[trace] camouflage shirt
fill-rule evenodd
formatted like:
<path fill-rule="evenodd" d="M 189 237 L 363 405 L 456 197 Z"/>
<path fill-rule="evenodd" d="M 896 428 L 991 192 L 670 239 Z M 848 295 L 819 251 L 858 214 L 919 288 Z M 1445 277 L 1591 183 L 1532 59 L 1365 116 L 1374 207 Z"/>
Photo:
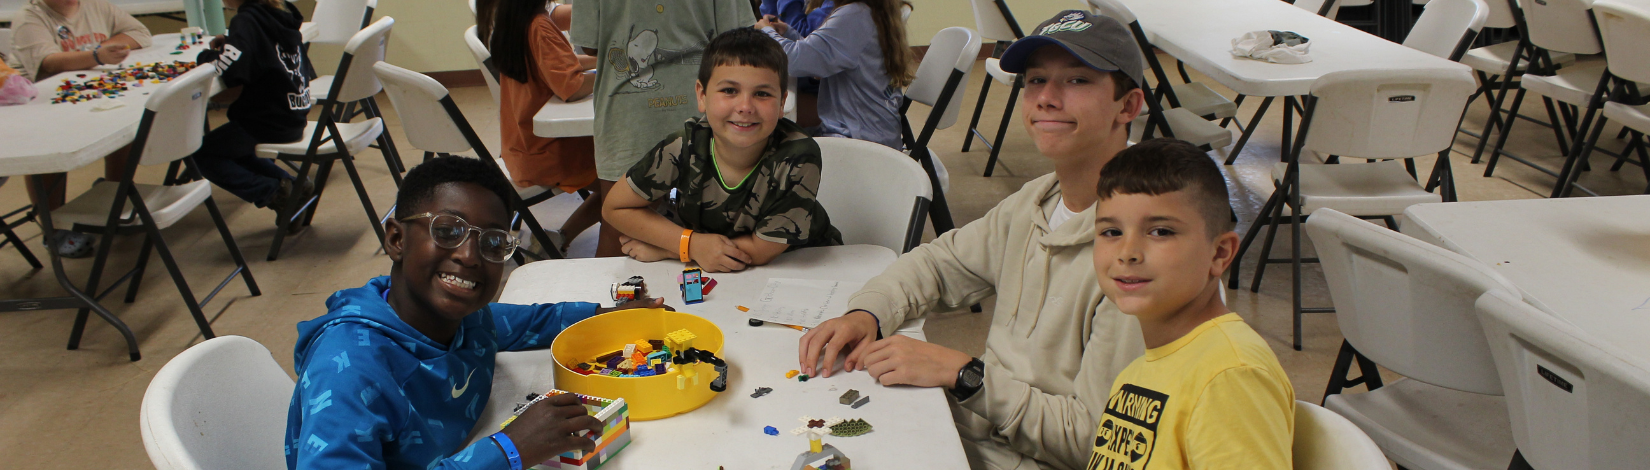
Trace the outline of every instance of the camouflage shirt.
<path fill-rule="evenodd" d="M 821 175 L 820 147 L 798 126 L 789 120 L 780 121 L 755 167 L 738 188 L 726 189 L 711 155 L 712 132 L 700 117 L 686 121 L 683 130 L 671 135 L 645 155 L 627 174 L 632 189 L 647 200 L 656 201 L 669 195 L 672 189 L 679 190 L 670 207 L 676 222 L 695 231 L 732 237 L 753 234 L 762 240 L 790 245 L 790 249 L 843 244 L 840 233 L 831 225 L 827 213 L 815 198 Z"/>

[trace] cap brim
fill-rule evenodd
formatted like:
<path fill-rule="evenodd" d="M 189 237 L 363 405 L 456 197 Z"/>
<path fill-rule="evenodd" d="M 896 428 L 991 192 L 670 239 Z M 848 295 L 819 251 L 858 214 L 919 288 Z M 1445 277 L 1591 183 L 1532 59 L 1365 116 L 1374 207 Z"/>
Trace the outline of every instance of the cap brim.
<path fill-rule="evenodd" d="M 999 65 L 1002 70 L 1012 73 L 1024 73 L 1026 64 L 1032 54 L 1037 50 L 1046 45 L 1057 45 L 1089 67 L 1100 71 L 1109 72 L 1121 71 L 1121 68 L 1093 52 L 1085 50 L 1076 50 L 1070 45 L 1052 37 L 1040 35 L 1025 36 L 1011 44 L 1002 54 Z"/>

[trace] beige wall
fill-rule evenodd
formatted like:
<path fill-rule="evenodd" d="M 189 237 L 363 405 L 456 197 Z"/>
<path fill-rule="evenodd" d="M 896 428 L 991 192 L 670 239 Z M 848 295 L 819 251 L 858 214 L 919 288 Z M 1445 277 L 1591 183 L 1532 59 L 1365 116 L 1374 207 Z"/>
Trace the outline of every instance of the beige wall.
<path fill-rule="evenodd" d="M 379 0 L 376 17 L 390 16 L 396 19 L 386 60 L 397 65 L 421 72 L 431 72 L 475 69 L 475 64 L 462 40 L 462 32 L 474 23 L 465 0 Z M 909 0 L 915 6 L 908 29 L 909 44 L 926 45 L 934 34 L 949 26 L 975 27 L 969 0 Z M 1028 30 L 1061 10 L 1082 7 L 1082 0 L 1007 0 L 1023 29 Z M 333 73 L 341 49 L 334 46 L 314 45 L 309 53 L 318 72 L 324 74 Z M 314 5 L 314 0 L 297 0 L 296 5 L 308 16 Z"/>

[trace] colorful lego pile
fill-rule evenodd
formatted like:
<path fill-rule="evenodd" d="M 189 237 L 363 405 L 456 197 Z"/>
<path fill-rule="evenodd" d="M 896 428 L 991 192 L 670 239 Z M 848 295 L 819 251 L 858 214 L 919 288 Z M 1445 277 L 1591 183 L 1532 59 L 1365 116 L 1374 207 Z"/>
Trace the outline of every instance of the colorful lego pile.
<path fill-rule="evenodd" d="M 107 72 L 95 78 L 87 79 L 87 74 L 76 74 L 74 79 L 64 79 L 62 84 L 57 88 L 58 96 L 52 99 L 52 103 L 76 103 L 103 98 L 119 98 L 131 88 L 144 86 L 146 82 L 150 84 L 158 84 L 166 82 L 190 70 L 197 65 L 193 62 L 176 61 L 169 64 L 165 63 L 137 64 L 132 67 Z M 77 83 L 75 79 L 85 79 Z"/>
<path fill-rule="evenodd" d="M 672 365 L 673 350 L 668 343 L 682 344 L 683 340 L 671 336 L 687 335 L 686 341 L 691 341 L 692 334 L 682 330 L 667 335 L 667 339 L 675 339 L 668 342 L 664 340 L 640 340 L 624 345 L 623 349 L 613 351 L 597 357 L 590 361 L 577 364 L 571 369 L 582 375 L 605 375 L 615 377 L 646 377 L 665 374 L 674 369 Z"/>

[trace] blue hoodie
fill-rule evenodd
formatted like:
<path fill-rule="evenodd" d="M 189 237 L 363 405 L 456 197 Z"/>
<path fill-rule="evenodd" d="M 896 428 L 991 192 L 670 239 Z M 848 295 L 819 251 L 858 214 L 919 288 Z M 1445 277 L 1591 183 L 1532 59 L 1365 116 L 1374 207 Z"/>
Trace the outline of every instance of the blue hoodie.
<path fill-rule="evenodd" d="M 546 347 L 567 326 L 594 315 L 597 304 L 577 302 L 527 305 L 491 304 L 464 318 L 449 347 L 431 340 L 400 319 L 384 298 L 391 280 L 386 276 L 372 279 L 364 287 L 340 290 L 327 300 L 328 314 L 298 324 L 299 336 L 295 349 L 295 368 L 299 378 L 290 406 L 285 447 L 287 468 L 362 469 L 508 469 L 508 460 L 491 440 L 484 439 L 467 448 L 460 448 L 490 397 L 496 352 Z"/>

